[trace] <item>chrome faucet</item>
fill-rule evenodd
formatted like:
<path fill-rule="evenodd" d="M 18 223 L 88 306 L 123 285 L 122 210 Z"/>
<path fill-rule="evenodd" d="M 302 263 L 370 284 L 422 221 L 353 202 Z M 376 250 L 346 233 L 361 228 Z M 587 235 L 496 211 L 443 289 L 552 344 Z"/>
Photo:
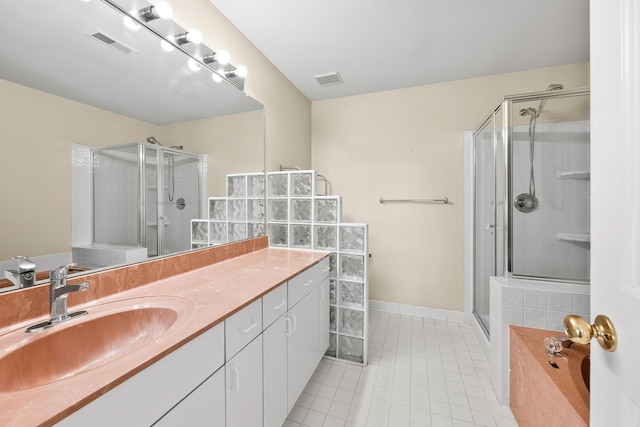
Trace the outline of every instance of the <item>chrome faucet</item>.
<path fill-rule="evenodd" d="M 67 284 L 68 268 L 70 266 L 65 265 L 51 271 L 50 276 L 50 316 L 49 320 L 31 326 L 27 328 L 27 332 L 38 332 L 74 318 L 80 316 L 87 314 L 87 311 L 77 311 L 72 313 L 68 313 L 67 300 L 69 293 L 86 291 L 90 283 L 86 282 L 71 285 Z"/>
<path fill-rule="evenodd" d="M 36 279 L 36 265 L 26 256 L 14 256 L 14 260 L 20 261 L 17 270 L 8 270 L 4 273 L 6 277 L 19 288 L 29 287 L 35 285 Z"/>

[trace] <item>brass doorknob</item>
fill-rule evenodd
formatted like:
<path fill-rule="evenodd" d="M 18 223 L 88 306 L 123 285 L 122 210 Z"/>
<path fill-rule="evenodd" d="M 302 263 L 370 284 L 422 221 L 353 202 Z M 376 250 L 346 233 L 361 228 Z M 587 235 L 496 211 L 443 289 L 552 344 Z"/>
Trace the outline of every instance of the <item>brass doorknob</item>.
<path fill-rule="evenodd" d="M 567 315 L 564 319 L 565 334 L 574 342 L 582 344 L 588 344 L 594 336 L 602 348 L 606 351 L 611 352 L 615 350 L 617 345 L 617 335 L 613 324 L 607 316 L 601 315 L 596 316 L 593 326 L 580 316 L 571 314 L 573 315 Z"/>

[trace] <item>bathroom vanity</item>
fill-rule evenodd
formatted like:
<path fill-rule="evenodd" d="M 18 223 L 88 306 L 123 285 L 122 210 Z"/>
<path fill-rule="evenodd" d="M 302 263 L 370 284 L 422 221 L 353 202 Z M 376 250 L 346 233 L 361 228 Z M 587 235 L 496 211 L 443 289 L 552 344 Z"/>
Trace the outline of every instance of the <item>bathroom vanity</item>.
<path fill-rule="evenodd" d="M 62 426 L 109 425 L 133 426 L 152 425 L 281 426 L 329 345 L 329 258 L 324 252 L 269 248 L 266 237 L 81 277 L 89 283 L 89 291 L 69 296 L 70 311 L 81 308 L 90 312 L 86 316 L 56 326 L 38 334 L 26 334 L 23 329 L 42 318 L 21 318 L 0 330 L 0 384 L 0 425 L 58 425 Z M 48 342 L 46 350 L 55 358 L 61 352 L 68 367 L 44 368 L 36 356 L 26 352 L 13 368 L 6 362 L 13 352 L 29 347 L 37 340 Z M 99 274 L 109 275 L 118 292 L 96 298 L 107 279 Z M 151 275 L 160 275 L 160 279 L 127 286 L 127 279 Z M 203 266 L 182 272 L 193 260 L 195 256 Z M 145 325 L 135 332 L 127 331 L 139 323 Z M 76 336 L 86 337 L 82 342 L 72 341 Z"/>

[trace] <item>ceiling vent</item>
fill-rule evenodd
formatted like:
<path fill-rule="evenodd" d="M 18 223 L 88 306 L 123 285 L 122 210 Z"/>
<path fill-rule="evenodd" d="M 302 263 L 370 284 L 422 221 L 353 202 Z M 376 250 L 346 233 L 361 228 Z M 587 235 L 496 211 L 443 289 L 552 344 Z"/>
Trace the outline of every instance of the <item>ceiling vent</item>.
<path fill-rule="evenodd" d="M 314 78 L 318 81 L 321 86 L 327 86 L 339 84 L 344 83 L 338 71 L 332 72 L 314 75 Z"/>
<path fill-rule="evenodd" d="M 99 31 L 89 36 L 92 38 L 118 51 L 123 54 L 128 55 L 137 51 L 126 45 Z"/>

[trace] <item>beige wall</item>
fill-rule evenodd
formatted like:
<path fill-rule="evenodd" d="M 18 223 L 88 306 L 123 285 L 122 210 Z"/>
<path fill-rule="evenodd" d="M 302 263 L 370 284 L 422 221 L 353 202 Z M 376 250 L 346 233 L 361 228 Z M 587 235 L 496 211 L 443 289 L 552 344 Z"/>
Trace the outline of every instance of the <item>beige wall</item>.
<path fill-rule="evenodd" d="M 189 0 L 180 2 L 173 2 L 174 14 L 173 19 L 185 28 L 198 28 L 203 32 L 205 44 L 214 49 L 227 49 L 231 54 L 231 62 L 235 65 L 245 65 L 248 69 L 249 74 L 246 79 L 245 92 L 265 106 L 266 128 L 266 139 L 265 162 L 267 171 L 278 170 L 280 164 L 308 169 L 311 165 L 311 102 L 291 84 L 272 63 L 207 0 Z"/>
<path fill-rule="evenodd" d="M 568 88 L 588 86 L 588 63 L 450 82 L 316 102 L 312 106 L 312 167 L 332 182 L 332 193 L 343 196 L 343 222 L 365 222 L 369 224 L 369 250 L 373 255 L 370 261 L 370 299 L 448 310 L 463 311 L 463 131 L 476 128 L 501 101 L 502 96 L 543 90 L 551 83 L 562 83 Z M 452 203 L 448 205 L 394 204 L 379 204 L 379 198 L 440 198 L 447 196 Z"/>
<path fill-rule="evenodd" d="M 143 140 L 147 136 L 157 134 L 158 128 L 152 125 L 5 81 L 0 79 L 0 191 L 4 201 L 0 210 L 0 229 L 2 233 L 0 244 L 0 260 L 7 260 L 16 255 L 37 256 L 70 251 L 71 243 L 71 142 L 95 146 L 112 145 L 116 140 L 122 143 Z"/>
<path fill-rule="evenodd" d="M 160 128 L 161 141 L 167 146 L 178 145 L 184 145 L 189 152 L 207 154 L 207 192 L 210 197 L 226 197 L 226 175 L 234 173 L 255 172 L 263 172 L 264 164 L 264 111 L 254 111 L 244 113 L 222 116 L 164 126 Z"/>

